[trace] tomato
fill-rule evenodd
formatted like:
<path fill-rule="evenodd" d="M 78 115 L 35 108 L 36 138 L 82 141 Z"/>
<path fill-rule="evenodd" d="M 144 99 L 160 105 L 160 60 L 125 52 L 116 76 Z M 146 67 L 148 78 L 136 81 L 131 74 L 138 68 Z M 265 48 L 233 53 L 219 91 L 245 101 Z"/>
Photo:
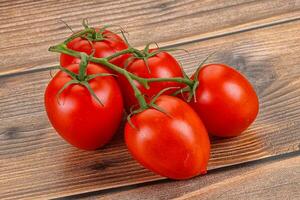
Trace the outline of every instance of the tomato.
<path fill-rule="evenodd" d="M 162 176 L 174 179 L 185 179 L 193 177 L 197 175 L 206 173 L 210 150 L 210 144 L 208 135 L 205 128 L 196 112 L 186 103 L 177 97 L 162 95 L 156 100 L 156 104 L 169 115 L 154 109 L 147 109 L 140 113 L 135 115 L 131 118 L 131 122 L 136 127 L 132 127 L 127 121 L 125 128 L 125 141 L 129 150 L 135 159 L 143 166 Z"/>
<path fill-rule="evenodd" d="M 107 76 L 97 77 L 89 81 L 90 86 L 96 95 L 103 104 L 103 106 L 92 96 L 87 89 L 87 88 L 80 84 L 73 84 L 69 86 L 58 96 L 57 95 L 59 91 L 68 81 L 72 80 L 70 76 L 64 72 L 60 71 L 53 78 L 48 85 L 45 92 L 45 106 L 48 117 L 51 123 L 58 133 L 67 141 L 71 144 L 81 149 L 92 150 L 99 148 L 109 141 L 117 130 L 122 119 L 123 107 L 122 95 L 116 80 L 111 76 Z M 87 74 L 108 73 L 101 65 L 89 64 L 87 67 Z M 77 73 L 79 68 L 79 64 L 72 64 L 66 68 L 76 73 Z"/>
<path fill-rule="evenodd" d="M 183 72 L 181 67 L 174 57 L 169 54 L 170 53 L 165 52 L 161 52 L 147 59 L 148 68 L 144 60 L 140 58 L 136 58 L 132 61 L 126 66 L 126 70 L 140 77 L 147 78 L 166 78 L 179 77 L 183 77 Z M 160 91 L 165 88 L 172 87 L 183 87 L 182 83 L 172 82 L 155 82 L 149 83 L 150 88 L 148 90 L 139 83 L 135 81 L 135 83 L 138 88 L 145 96 L 146 100 L 150 99 Z M 124 76 L 120 75 L 119 80 L 124 97 L 125 104 L 127 109 L 134 105 L 137 105 L 138 103 L 134 95 L 133 89 L 127 80 Z M 177 89 L 171 89 L 164 94 L 172 94 Z M 150 49 L 149 52 L 150 53 L 157 49 Z"/>
<path fill-rule="evenodd" d="M 107 30 L 105 30 L 102 35 L 103 35 L 104 39 L 100 41 L 93 41 L 92 44 L 86 39 L 81 37 L 76 38 L 69 42 L 67 45 L 68 48 L 76 51 L 83 52 L 87 53 L 89 56 L 92 52 L 94 46 L 95 53 L 94 51 L 94 56 L 100 58 L 109 56 L 117 52 L 128 48 L 127 44 L 116 34 Z M 64 67 L 68 66 L 75 63 L 80 63 L 80 58 L 78 58 L 65 54 L 61 54 L 60 59 L 60 64 Z M 111 60 L 111 64 L 112 63 L 116 65 L 120 65 L 120 61 L 121 62 L 129 56 L 125 54 Z"/>
<path fill-rule="evenodd" d="M 258 98 L 254 89 L 244 76 L 242 76 L 239 72 L 232 68 L 223 64 L 209 64 L 200 69 L 198 77 L 199 85 L 196 91 L 196 102 L 192 102 L 191 104 L 198 114 L 204 123 L 209 133 L 215 136 L 222 137 L 232 137 L 240 134 L 250 126 L 250 125 L 255 119 L 258 113 L 259 107 Z"/>

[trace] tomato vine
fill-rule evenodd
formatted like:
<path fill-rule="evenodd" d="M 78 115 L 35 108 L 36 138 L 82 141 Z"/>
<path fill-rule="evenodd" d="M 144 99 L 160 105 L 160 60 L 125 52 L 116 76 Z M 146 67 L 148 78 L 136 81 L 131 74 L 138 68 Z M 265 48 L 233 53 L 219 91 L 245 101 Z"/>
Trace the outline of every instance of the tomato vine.
<path fill-rule="evenodd" d="M 191 101 L 192 97 L 195 96 L 195 92 L 199 84 L 197 78 L 193 80 L 191 79 L 183 72 L 184 76 L 183 77 L 161 78 L 146 78 L 140 77 L 126 70 L 126 68 L 122 69 L 109 61 L 113 59 L 125 54 L 131 54 L 133 55 L 127 59 L 136 58 L 143 59 L 148 70 L 150 74 L 151 73 L 149 68 L 147 64 L 149 58 L 163 51 L 176 50 L 179 49 L 165 49 L 159 48 L 155 42 L 157 49 L 152 52 L 149 52 L 149 47 L 151 43 L 148 43 L 143 50 L 139 50 L 131 46 L 128 42 L 125 36 L 123 31 L 121 32 L 125 40 L 128 45 L 128 48 L 117 52 L 109 56 L 102 58 L 93 57 L 93 53 L 89 56 L 84 53 L 73 50 L 68 48 L 67 44 L 73 40 L 80 37 L 87 39 L 91 45 L 93 41 L 105 40 L 103 33 L 108 26 L 104 26 L 100 29 L 96 29 L 92 27 L 89 27 L 87 21 L 84 20 L 83 23 L 84 29 L 74 34 L 69 37 L 63 42 L 49 48 L 49 51 L 56 52 L 69 55 L 78 58 L 80 58 L 82 63 L 83 58 L 87 62 L 91 62 L 103 65 L 113 71 L 123 75 L 127 79 L 131 86 L 134 92 L 134 94 L 139 104 L 139 108 L 131 113 L 135 114 L 144 110 L 151 107 L 159 110 L 153 103 L 147 103 L 146 99 L 142 93 L 138 88 L 134 82 L 135 81 L 139 82 L 141 85 L 147 89 L 149 89 L 149 83 L 154 82 L 166 82 L 164 81 L 181 83 L 186 85 L 186 87 L 178 89 L 173 95 L 177 95 L 181 93 L 188 92 L 189 94 L 187 101 Z M 101 104 L 101 103 L 93 92 L 90 88 L 87 79 L 84 75 L 86 69 L 84 69 L 84 65 L 81 64 L 79 74 L 75 76 L 66 71 L 63 67 L 58 67 L 62 70 L 67 73 L 73 78 L 72 82 L 66 84 L 62 89 L 63 90 L 69 85 L 76 82 L 81 84 L 86 87 L 94 98 Z M 200 66 L 206 61 L 207 57 L 201 64 Z M 160 93 L 156 96 L 158 96 L 162 93 Z M 88 64 L 86 62 L 85 66 Z"/>

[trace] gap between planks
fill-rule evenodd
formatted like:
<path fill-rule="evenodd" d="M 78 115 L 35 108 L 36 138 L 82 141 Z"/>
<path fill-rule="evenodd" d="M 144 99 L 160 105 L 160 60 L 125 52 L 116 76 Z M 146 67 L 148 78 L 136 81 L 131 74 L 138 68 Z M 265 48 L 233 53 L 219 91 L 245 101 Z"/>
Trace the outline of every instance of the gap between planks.
<path fill-rule="evenodd" d="M 182 188 L 185 183 L 189 185 L 197 185 L 201 188 L 202 184 L 205 187 L 207 181 L 201 180 L 207 177 L 201 176 L 190 180 L 180 181 L 173 181 L 169 179 L 163 179 L 132 185 L 109 189 L 90 192 L 75 195 L 65 196 L 57 198 L 55 200 L 72 199 L 111 199 L 119 199 L 123 197 L 127 197 L 131 198 L 130 194 L 136 194 L 133 199 L 149 198 L 149 199 L 153 198 L 154 199 L 160 197 L 157 193 L 164 193 L 158 189 L 159 185 L 163 184 L 163 190 L 167 186 L 167 187 L 178 188 L 177 184 Z M 249 168 L 255 168 L 266 165 L 270 165 L 287 160 L 298 158 L 300 154 L 300 151 L 296 151 L 294 152 L 288 153 L 260 159 L 223 167 L 208 170 L 209 176 L 220 176 L 218 180 L 222 183 L 221 178 L 223 179 L 220 175 L 221 172 L 225 174 L 233 170 L 241 174 L 242 171 L 246 171 Z M 163 196 L 170 198 L 173 196 L 172 198 L 177 195 L 180 196 L 180 193 L 172 194 L 167 193 Z M 144 192 L 148 190 L 154 190 L 154 194 L 148 197 L 149 192 Z M 226 175 L 226 178 L 231 178 L 232 175 Z M 190 192 L 187 194 L 190 196 L 194 193 Z M 183 191 L 181 191 L 183 197 L 186 197 L 187 195 L 183 195 Z M 172 184 L 171 186 L 166 185 L 168 184 Z"/>

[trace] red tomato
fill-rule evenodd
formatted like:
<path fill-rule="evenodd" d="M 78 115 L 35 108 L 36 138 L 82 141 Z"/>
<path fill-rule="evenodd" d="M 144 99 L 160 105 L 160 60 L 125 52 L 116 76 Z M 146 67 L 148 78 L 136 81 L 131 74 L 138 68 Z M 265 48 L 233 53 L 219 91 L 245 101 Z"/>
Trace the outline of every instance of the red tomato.
<path fill-rule="evenodd" d="M 128 149 L 136 160 L 145 167 L 162 176 L 174 179 L 185 179 L 193 177 L 197 175 L 206 173 L 210 150 L 210 142 L 205 128 L 195 111 L 186 103 L 177 97 L 162 95 L 157 99 L 156 104 L 168 114 L 168 115 L 154 109 L 148 109 L 140 113 L 133 116 L 131 120 L 135 127 L 133 127 L 127 122 L 125 129 L 125 139 Z"/>
<path fill-rule="evenodd" d="M 103 106 L 93 97 L 92 97 L 87 88 L 79 84 L 73 84 L 69 86 L 63 91 L 59 97 L 57 95 L 59 91 L 64 85 L 68 81 L 72 80 L 70 76 L 60 70 L 54 77 L 47 86 L 45 93 L 45 105 L 49 120 L 58 133 L 67 141 L 78 148 L 89 150 L 97 149 L 107 143 L 112 137 L 117 130 L 122 119 L 123 107 L 121 92 L 115 79 L 111 76 L 99 77 L 90 80 L 89 83 L 92 89 L 103 104 Z M 87 67 L 87 74 L 106 73 L 108 72 L 101 66 L 93 64 L 89 64 Z M 66 68 L 76 73 L 78 72 L 79 64 L 72 64 Z"/>
<path fill-rule="evenodd" d="M 152 57 L 148 58 L 148 69 L 146 64 L 143 59 L 136 58 L 126 67 L 127 71 L 128 71 L 140 77 L 147 78 L 166 78 L 179 77 L 183 77 L 182 69 L 181 67 L 173 56 L 166 52 L 161 52 Z M 147 100 L 151 99 L 155 95 L 160 91 L 165 88 L 172 87 L 181 87 L 185 85 L 179 83 L 173 82 L 155 82 L 149 83 L 150 89 L 147 89 L 137 82 L 135 82 L 140 91 L 144 94 Z M 135 97 L 132 87 L 124 76 L 120 75 L 119 80 L 123 94 L 125 103 L 127 109 L 134 105 L 137 105 L 138 103 Z M 176 91 L 176 89 L 172 89 L 165 92 L 165 94 L 171 94 Z M 152 49 L 148 52 L 152 52 L 156 49 Z"/>
<path fill-rule="evenodd" d="M 234 69 L 223 64 L 210 64 L 205 66 L 200 70 L 198 78 L 199 82 L 199 85 L 196 91 L 196 102 L 192 102 L 191 104 L 198 114 L 204 123 L 209 133 L 215 136 L 224 137 L 232 137 L 240 134 L 250 126 L 250 125 L 255 119 L 258 113 L 259 105 L 258 98 L 254 89 L 244 76 Z"/>
<path fill-rule="evenodd" d="M 89 56 L 92 52 L 94 46 L 95 51 L 94 56 L 100 58 L 106 57 L 111 55 L 117 52 L 128 48 L 127 44 L 122 40 L 123 39 L 116 34 L 115 34 L 107 30 L 103 31 L 103 35 L 105 39 L 100 41 L 92 41 L 93 47 L 87 39 L 79 37 L 74 39 L 70 42 L 67 45 L 68 48 L 76 51 L 83 52 L 87 53 Z M 80 63 L 80 58 L 78 58 L 65 54 L 61 54 L 60 60 L 60 64 L 64 67 L 68 66 L 75 63 Z M 120 65 L 120 61 L 121 62 L 129 56 L 127 55 L 122 55 L 118 57 L 111 60 L 112 63 L 116 65 Z"/>

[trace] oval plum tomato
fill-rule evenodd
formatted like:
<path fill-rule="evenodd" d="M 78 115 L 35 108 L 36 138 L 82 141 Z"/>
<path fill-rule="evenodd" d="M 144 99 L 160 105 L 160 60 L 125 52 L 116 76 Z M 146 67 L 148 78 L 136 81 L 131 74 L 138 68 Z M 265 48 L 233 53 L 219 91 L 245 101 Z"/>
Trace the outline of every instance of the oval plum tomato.
<path fill-rule="evenodd" d="M 135 115 L 131 118 L 132 126 L 127 122 L 125 129 L 125 141 L 129 150 L 133 156 L 140 164 L 158 174 L 173 179 L 185 179 L 193 177 L 197 175 L 206 173 L 210 150 L 210 144 L 208 135 L 205 128 L 196 112 L 185 102 L 177 97 L 162 95 L 156 101 L 156 105 L 166 112 L 167 114 L 152 108 L 144 110 L 144 111 Z"/>
<path fill-rule="evenodd" d="M 102 33 L 104 39 L 100 41 L 94 41 L 90 42 L 86 39 L 81 37 L 76 38 L 69 42 L 67 45 L 68 48 L 79 52 L 84 52 L 88 54 L 89 56 L 92 52 L 94 47 L 95 53 L 94 51 L 94 56 L 98 58 L 101 58 L 109 56 L 117 52 L 128 48 L 127 44 L 123 41 L 123 39 L 116 34 L 110 31 L 106 30 Z M 78 58 L 65 54 L 61 54 L 60 58 L 60 62 L 61 66 L 65 67 L 75 63 L 80 63 L 80 58 Z M 111 60 L 111 64 L 112 63 L 119 66 L 123 60 L 127 58 L 129 56 L 125 54 L 115 58 Z"/>
<path fill-rule="evenodd" d="M 123 112 L 123 103 L 120 89 L 115 79 L 110 76 L 105 76 L 97 77 L 88 81 L 95 94 L 102 103 L 102 105 L 93 97 L 86 87 L 80 84 L 74 84 L 70 85 L 58 96 L 59 91 L 64 85 L 64 84 L 73 79 L 69 75 L 64 72 L 60 71 L 53 78 L 48 85 L 45 92 L 45 106 L 48 117 L 51 123 L 56 130 L 66 141 L 79 148 L 89 150 L 97 149 L 107 143 L 112 137 L 117 130 L 121 121 Z M 92 64 L 88 64 L 87 69 L 87 74 L 108 73 L 105 69 L 99 65 Z M 72 64 L 66 68 L 73 72 L 78 73 L 79 64 Z"/>
<path fill-rule="evenodd" d="M 191 102 L 192 107 L 196 110 L 206 127 L 209 133 L 215 136 L 222 137 L 232 137 L 240 134 L 250 126 L 250 125 L 255 119 L 258 113 L 259 107 L 258 98 L 255 91 L 246 78 L 234 69 L 223 64 L 209 64 L 200 69 L 198 77 L 199 85 L 196 91 L 196 102 Z"/>
<path fill-rule="evenodd" d="M 147 78 L 162 78 L 183 77 L 183 71 L 181 67 L 174 57 L 169 54 L 170 53 L 164 52 L 160 52 L 151 57 L 147 58 L 147 64 L 142 58 L 135 58 L 126 66 L 126 70 L 140 77 Z M 149 83 L 150 88 L 148 90 L 139 83 L 135 81 L 135 83 L 138 88 L 145 96 L 147 101 L 163 89 L 171 87 L 183 87 L 184 85 L 180 83 L 174 82 L 153 82 Z M 120 75 L 118 80 L 122 86 L 121 89 L 123 93 L 125 104 L 125 106 L 128 110 L 131 106 L 139 104 L 138 103 L 135 97 L 134 92 L 131 86 L 127 80 L 124 76 Z M 172 89 L 165 92 L 166 95 L 171 94 L 176 91 L 176 89 Z M 149 52 L 150 53 L 157 49 L 150 49 Z"/>

